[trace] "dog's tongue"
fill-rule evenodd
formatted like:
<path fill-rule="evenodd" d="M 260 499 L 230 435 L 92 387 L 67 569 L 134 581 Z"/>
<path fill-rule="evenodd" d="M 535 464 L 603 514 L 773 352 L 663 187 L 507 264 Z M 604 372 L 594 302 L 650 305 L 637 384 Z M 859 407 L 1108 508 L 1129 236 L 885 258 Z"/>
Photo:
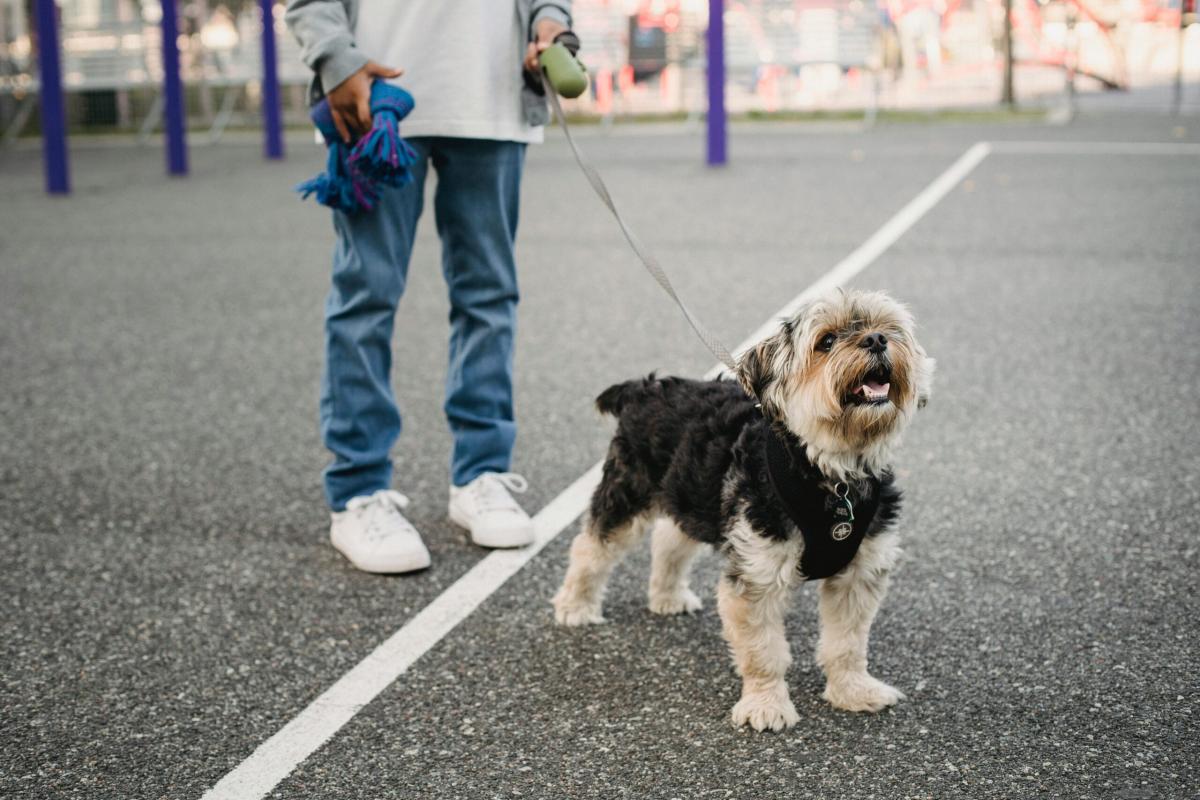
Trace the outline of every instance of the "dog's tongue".
<path fill-rule="evenodd" d="M 860 393 L 869 398 L 879 398 L 887 395 L 890 387 L 890 383 L 883 383 L 873 380 L 867 380 L 860 388 Z"/>

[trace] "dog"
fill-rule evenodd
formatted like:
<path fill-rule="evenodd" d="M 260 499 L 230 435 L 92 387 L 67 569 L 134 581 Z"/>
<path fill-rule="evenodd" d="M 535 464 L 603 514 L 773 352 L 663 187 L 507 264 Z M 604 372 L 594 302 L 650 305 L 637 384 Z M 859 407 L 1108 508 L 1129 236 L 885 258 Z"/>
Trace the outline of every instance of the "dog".
<path fill-rule="evenodd" d="M 732 724 L 779 732 L 799 722 L 784 679 L 792 659 L 783 621 L 793 593 L 802 581 L 818 579 L 820 634 L 816 657 L 826 676 L 824 698 L 839 710 L 875 712 L 899 702 L 903 693 L 867 673 L 868 634 L 900 555 L 896 525 L 901 499 L 893 478 L 892 455 L 916 410 L 927 402 L 935 363 L 916 340 L 913 316 L 885 293 L 845 290 L 811 301 L 738 359 L 735 378 L 706 381 L 650 377 L 611 386 L 596 399 L 598 409 L 619 421 L 581 531 L 571 544 L 569 568 L 553 602 L 557 622 L 568 627 L 603 622 L 602 601 L 611 570 L 648 529 L 652 529 L 649 610 L 664 615 L 695 612 L 702 603 L 689 586 L 689 566 L 706 544 L 724 554 L 724 570 L 716 592 L 723 633 L 743 683 L 741 697 L 732 710 Z"/>

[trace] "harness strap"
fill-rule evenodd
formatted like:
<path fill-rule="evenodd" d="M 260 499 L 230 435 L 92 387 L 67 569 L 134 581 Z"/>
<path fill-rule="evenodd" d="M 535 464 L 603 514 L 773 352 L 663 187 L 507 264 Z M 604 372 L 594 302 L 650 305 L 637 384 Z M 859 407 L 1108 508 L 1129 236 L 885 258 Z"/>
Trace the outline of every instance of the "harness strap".
<path fill-rule="evenodd" d="M 831 494 L 820 487 L 822 476 L 813 469 L 804 469 L 809 465 L 802 447 L 770 429 L 766 436 L 764 453 L 770 484 L 787 515 L 800 531 L 804 544 L 799 567 L 806 580 L 828 578 L 842 571 L 855 557 L 878 508 L 880 490 L 876 480 L 872 479 L 868 494 L 849 503 L 849 487 L 842 493 Z M 839 538 L 836 528 L 844 523 L 851 529 Z M 848 514 L 842 514 L 843 502 L 850 506 Z"/>
<path fill-rule="evenodd" d="M 631 247 L 646 269 L 679 308 L 694 331 L 707 348 L 730 370 L 736 371 L 736 363 L 732 355 L 708 329 L 697 319 L 677 292 L 662 266 L 629 225 L 619 210 L 600 174 L 581 152 L 571 134 L 557 94 L 543 73 L 542 78 L 546 93 L 577 163 L 595 192 L 611 213 Z"/>

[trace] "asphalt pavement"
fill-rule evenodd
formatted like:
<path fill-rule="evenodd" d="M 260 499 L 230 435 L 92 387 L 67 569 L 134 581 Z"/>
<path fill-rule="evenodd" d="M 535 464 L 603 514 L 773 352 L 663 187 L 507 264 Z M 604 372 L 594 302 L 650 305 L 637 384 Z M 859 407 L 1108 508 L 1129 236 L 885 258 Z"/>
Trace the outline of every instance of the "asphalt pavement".
<path fill-rule="evenodd" d="M 572 525 L 273 791 L 276 798 L 850 798 L 1175 798 L 1200 796 L 1197 557 L 1200 510 L 1200 270 L 1200 154 L 1164 149 L 998 148 L 853 283 L 888 290 L 914 307 L 925 346 L 940 361 L 935 392 L 900 453 L 906 557 L 874 629 L 872 669 L 909 699 L 874 717 L 835 711 L 820 699 L 814 592 L 801 591 L 787 627 L 797 657 L 788 679 L 802 723 L 779 736 L 732 729 L 727 716 L 740 688 L 721 640 L 713 590 L 720 565 L 706 557 L 694 582 L 706 606 L 700 614 L 666 620 L 645 610 L 646 552 L 633 556 L 613 578 L 605 627 L 558 629 L 548 602 L 563 574 Z M 307 137 L 291 137 L 286 163 L 264 163 L 253 140 L 193 149 L 191 178 L 165 178 L 160 149 L 85 142 L 72 151 L 76 191 L 69 199 L 44 197 L 36 150 L 0 150 L 0 600 L 0 797 L 197 798 L 485 555 L 445 519 L 450 440 L 441 412 L 448 312 L 432 220 L 424 219 L 396 329 L 396 389 L 406 419 L 394 477 L 435 557 L 432 570 L 404 578 L 358 574 L 329 546 L 319 473 L 326 459 L 315 424 L 323 300 L 333 233 L 325 209 L 295 199 L 289 187 L 320 169 L 321 154 Z M 581 142 L 697 314 L 731 346 L 844 257 L 977 141 L 1200 143 L 1196 117 L 1086 116 L 1070 123 L 735 126 L 729 166 L 713 171 L 702 166 L 702 129 L 676 126 L 581 130 Z M 610 383 L 653 371 L 700 376 L 714 361 L 630 253 L 556 135 L 528 153 L 518 251 L 523 286 L 517 362 L 518 470 L 532 482 L 524 504 L 536 512 L 602 456 L 612 423 L 595 415 L 591 399 Z"/>

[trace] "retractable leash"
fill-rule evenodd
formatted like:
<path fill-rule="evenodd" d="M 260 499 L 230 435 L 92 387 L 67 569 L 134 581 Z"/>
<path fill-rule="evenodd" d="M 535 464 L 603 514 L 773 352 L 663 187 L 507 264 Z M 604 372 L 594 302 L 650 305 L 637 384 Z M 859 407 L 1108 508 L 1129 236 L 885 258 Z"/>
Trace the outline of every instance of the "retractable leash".
<path fill-rule="evenodd" d="M 577 163 L 595 192 L 611 213 L 631 247 L 649 273 L 677 305 L 696 334 L 710 351 L 730 370 L 736 370 L 736 362 L 730 353 L 695 316 L 680 296 L 658 260 L 643 243 L 622 215 L 598 171 L 582 153 L 573 138 L 558 98 L 560 93 L 569 98 L 578 97 L 587 86 L 586 71 L 565 45 L 557 37 L 554 43 L 539 55 L 545 91 Z"/>

